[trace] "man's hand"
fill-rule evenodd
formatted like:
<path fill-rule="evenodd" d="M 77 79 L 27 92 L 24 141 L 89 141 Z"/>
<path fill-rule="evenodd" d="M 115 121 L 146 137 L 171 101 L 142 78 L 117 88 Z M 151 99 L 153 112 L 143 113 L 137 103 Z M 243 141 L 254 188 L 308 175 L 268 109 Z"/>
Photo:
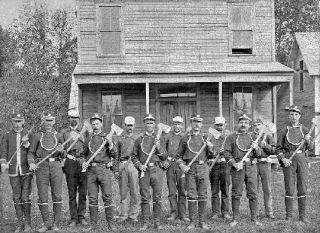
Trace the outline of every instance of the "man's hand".
<path fill-rule="evenodd" d="M 30 171 L 35 171 L 37 168 L 36 164 L 32 163 L 30 163 L 29 168 Z"/>
<path fill-rule="evenodd" d="M 29 140 L 28 134 L 26 135 L 25 135 L 21 138 L 22 144 L 24 147 L 28 147 L 30 145 Z"/>
<path fill-rule="evenodd" d="M 260 142 L 259 145 L 261 148 L 265 148 L 267 144 L 264 140 Z"/>
<path fill-rule="evenodd" d="M 2 163 L 1 166 L 1 171 L 2 173 L 6 172 L 6 171 L 9 167 L 6 163 Z"/>
<path fill-rule="evenodd" d="M 241 162 L 237 162 L 239 163 L 235 163 L 233 166 L 237 169 L 235 170 L 239 171 L 243 169 L 243 163 Z"/>
<path fill-rule="evenodd" d="M 164 170 L 165 169 L 166 170 L 170 167 L 171 163 L 169 160 L 164 160 L 166 161 L 162 161 L 161 164 Z"/>
<path fill-rule="evenodd" d="M 158 139 L 156 138 L 154 142 L 154 144 L 155 144 L 157 149 L 160 150 L 161 148 L 160 143 L 160 139 Z"/>
<path fill-rule="evenodd" d="M 306 141 L 310 141 L 311 139 L 311 135 L 307 134 L 306 134 L 304 138 Z"/>
<path fill-rule="evenodd" d="M 141 172 L 145 172 L 147 170 L 147 166 L 142 164 L 139 165 L 139 169 Z"/>
<path fill-rule="evenodd" d="M 82 165 L 82 170 L 87 170 L 88 166 L 89 168 L 89 163 L 85 162 L 83 162 Z"/>
<path fill-rule="evenodd" d="M 290 160 L 286 158 L 282 158 L 281 160 L 283 163 L 285 167 L 289 167 L 291 165 L 291 161 Z"/>
<path fill-rule="evenodd" d="M 206 141 L 206 143 L 210 150 L 214 149 L 213 148 L 213 145 L 210 141 Z"/>
<path fill-rule="evenodd" d="M 254 141 L 253 141 L 251 145 L 252 148 L 256 150 L 259 148 L 258 143 Z"/>
<path fill-rule="evenodd" d="M 182 173 L 187 173 L 190 169 L 187 165 L 181 164 L 179 165 L 180 169 L 184 172 Z"/>
<path fill-rule="evenodd" d="M 120 173 L 118 172 L 114 172 L 114 176 L 116 180 L 117 178 L 117 181 L 120 177 Z"/>
<path fill-rule="evenodd" d="M 113 148 L 113 144 L 112 137 L 106 137 L 107 143 L 108 141 L 109 149 L 110 150 L 114 149 Z"/>

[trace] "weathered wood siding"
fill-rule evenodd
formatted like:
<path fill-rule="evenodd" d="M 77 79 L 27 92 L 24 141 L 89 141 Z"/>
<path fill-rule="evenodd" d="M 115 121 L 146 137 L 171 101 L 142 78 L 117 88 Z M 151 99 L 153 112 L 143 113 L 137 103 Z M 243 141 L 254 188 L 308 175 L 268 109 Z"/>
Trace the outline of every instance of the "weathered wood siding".
<path fill-rule="evenodd" d="M 249 62 L 254 61 L 262 62 L 265 61 L 274 61 L 274 17 L 273 0 L 241 1 L 227 1 L 225 0 L 207 1 L 121 1 L 121 27 L 123 42 L 123 56 L 102 58 L 97 56 L 97 4 L 102 4 L 110 2 L 110 1 L 78 0 L 78 45 L 79 63 L 114 64 L 125 65 L 125 64 L 154 63 L 199 63 L 243 61 Z M 229 56 L 229 45 L 230 29 L 228 25 L 228 4 L 240 4 L 248 5 L 252 4 L 254 8 L 252 29 L 254 34 L 254 48 L 255 54 L 242 56 L 235 55 Z M 113 5 L 118 1 L 111 1 Z"/>

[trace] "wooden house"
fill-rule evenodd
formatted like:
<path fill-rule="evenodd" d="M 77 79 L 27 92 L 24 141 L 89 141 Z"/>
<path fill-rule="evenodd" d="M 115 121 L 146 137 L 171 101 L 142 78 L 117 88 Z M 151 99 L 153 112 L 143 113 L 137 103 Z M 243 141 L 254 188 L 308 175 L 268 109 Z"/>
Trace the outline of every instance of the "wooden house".
<path fill-rule="evenodd" d="M 73 74 L 73 83 L 70 105 L 78 108 L 83 118 L 86 119 L 96 112 L 104 115 L 106 126 L 112 121 L 120 125 L 126 115 L 135 116 L 138 130 L 143 126 L 143 116 L 149 112 L 155 115 L 158 121 L 170 124 L 173 116 L 178 115 L 183 116 L 187 127 L 191 113 L 201 114 L 204 119 L 204 127 L 208 128 L 213 122 L 215 116 L 224 116 L 227 121 L 227 127 L 232 130 L 236 127 L 239 114 L 245 113 L 254 118 L 263 116 L 265 119 L 276 122 L 276 91 L 279 84 L 288 83 L 292 80 L 293 70 L 275 61 L 275 33 L 274 0 L 121 0 L 77 0 L 78 36 L 78 63 Z"/>
<path fill-rule="evenodd" d="M 286 127 L 285 126 L 288 120 L 288 114 L 284 110 L 293 104 L 297 105 L 302 109 L 301 121 L 303 125 L 310 127 L 312 119 L 316 114 L 319 118 L 320 108 L 320 32 L 302 32 L 298 33 L 295 33 L 295 37 L 291 52 L 288 61 L 288 66 L 294 70 L 294 77 L 292 82 L 283 84 L 279 86 L 278 95 L 278 128 Z M 320 155 L 320 140 L 316 140 L 315 155 Z M 317 133 L 318 129 L 316 129 Z"/>

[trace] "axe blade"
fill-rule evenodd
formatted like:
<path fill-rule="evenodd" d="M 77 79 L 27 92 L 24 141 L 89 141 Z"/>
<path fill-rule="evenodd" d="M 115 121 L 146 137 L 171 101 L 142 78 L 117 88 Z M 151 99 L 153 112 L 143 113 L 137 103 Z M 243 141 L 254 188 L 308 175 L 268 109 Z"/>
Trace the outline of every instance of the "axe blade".
<path fill-rule="evenodd" d="M 171 127 L 168 125 L 161 123 L 159 123 L 158 126 L 159 130 L 163 132 L 168 133 L 171 131 Z"/>
<path fill-rule="evenodd" d="M 123 133 L 123 129 L 117 125 L 113 123 L 111 126 L 111 130 L 113 130 L 117 136 L 119 136 Z"/>
<path fill-rule="evenodd" d="M 192 127 L 190 126 L 188 126 L 186 130 L 188 133 L 192 130 Z"/>
<path fill-rule="evenodd" d="M 315 126 L 319 128 L 320 126 L 320 118 L 319 117 L 315 117 L 312 119 L 312 123 L 316 125 Z"/>
<path fill-rule="evenodd" d="M 218 139 L 221 135 L 221 133 L 215 129 L 211 127 L 209 127 L 208 132 L 209 133 L 216 139 Z"/>
<path fill-rule="evenodd" d="M 262 121 L 266 128 L 265 127 L 265 132 L 269 132 L 271 134 L 275 134 L 276 132 L 276 125 L 273 123 L 269 121 L 265 120 L 261 118 Z"/>
<path fill-rule="evenodd" d="M 70 138 L 71 136 L 72 140 L 77 140 L 77 139 L 80 135 L 76 132 L 75 131 L 71 131 L 70 134 Z"/>

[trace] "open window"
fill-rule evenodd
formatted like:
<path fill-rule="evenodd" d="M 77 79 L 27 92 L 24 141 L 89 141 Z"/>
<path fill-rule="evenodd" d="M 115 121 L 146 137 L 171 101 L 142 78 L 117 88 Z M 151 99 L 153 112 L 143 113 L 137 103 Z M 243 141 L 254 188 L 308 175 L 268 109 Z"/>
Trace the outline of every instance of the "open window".
<path fill-rule="evenodd" d="M 253 117 L 253 92 L 252 87 L 246 86 L 237 86 L 239 87 L 234 87 L 233 92 L 233 107 L 234 117 L 233 115 L 234 122 L 238 122 L 237 121 L 241 115 L 245 114 L 251 118 Z M 238 124 L 234 124 L 236 131 L 237 125 Z"/>
<path fill-rule="evenodd" d="M 122 101 L 122 96 L 123 96 L 121 92 L 106 91 L 102 91 L 102 110 L 104 129 L 108 132 L 109 132 L 110 126 L 113 122 L 114 123 L 121 127 L 122 125 L 123 116 Z"/>

